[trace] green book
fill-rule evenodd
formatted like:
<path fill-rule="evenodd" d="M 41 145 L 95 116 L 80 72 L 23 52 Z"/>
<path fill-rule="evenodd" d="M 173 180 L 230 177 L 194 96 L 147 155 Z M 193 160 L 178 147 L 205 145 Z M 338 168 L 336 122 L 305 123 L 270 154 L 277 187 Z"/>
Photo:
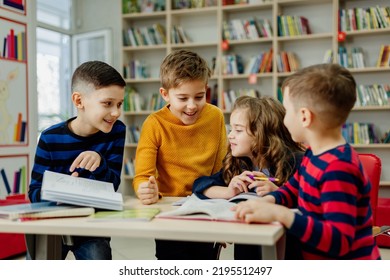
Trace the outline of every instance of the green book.
<path fill-rule="evenodd" d="M 89 221 L 149 221 L 153 219 L 160 211 L 160 209 L 158 208 L 144 208 L 140 209 L 128 209 L 121 211 L 100 211 L 91 216 L 92 219 Z"/>

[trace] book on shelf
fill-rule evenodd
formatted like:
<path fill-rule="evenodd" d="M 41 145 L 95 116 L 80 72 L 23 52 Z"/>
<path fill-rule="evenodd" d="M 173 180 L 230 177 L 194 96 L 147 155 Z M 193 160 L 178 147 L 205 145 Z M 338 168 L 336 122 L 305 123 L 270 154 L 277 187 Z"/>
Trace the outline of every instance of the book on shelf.
<path fill-rule="evenodd" d="M 11 193 L 11 190 L 7 175 L 6 174 L 5 170 L 3 167 L 0 171 L 4 185 L 5 189 L 5 191 L 7 195 Z"/>
<path fill-rule="evenodd" d="M 380 50 L 378 57 L 376 66 L 379 67 L 385 67 L 390 66 L 390 45 L 381 45 Z"/>
<path fill-rule="evenodd" d="M 231 209 L 236 203 L 241 201 L 258 197 L 255 193 L 242 193 L 235 196 L 228 200 L 224 199 L 207 199 L 203 200 L 199 198 L 194 194 L 185 198 L 181 202 L 182 204 L 176 209 L 158 214 L 155 218 L 181 219 L 198 220 L 223 221 L 236 222 L 241 222 L 235 216 L 235 212 Z"/>
<path fill-rule="evenodd" d="M 160 208 L 141 208 L 139 209 L 127 209 L 120 211 L 99 211 L 92 215 L 88 221 L 94 222 L 109 221 L 150 221 L 160 212 Z"/>
<path fill-rule="evenodd" d="M 44 174 L 41 193 L 41 198 L 44 200 L 52 201 L 74 205 L 93 207 L 95 208 L 113 210 L 123 210 L 123 199 L 122 194 L 114 191 L 114 187 L 112 183 L 79 177 L 74 177 L 70 175 L 63 174 L 46 170 Z"/>
<path fill-rule="evenodd" d="M 62 205 L 55 202 L 39 202 L 35 203 L 26 203 L 4 206 L 0 206 L 0 218 L 11 220 L 32 220 L 53 218 L 70 217 L 84 216 L 88 216 L 94 213 L 94 208 L 90 207 L 82 207 L 71 205 Z"/>

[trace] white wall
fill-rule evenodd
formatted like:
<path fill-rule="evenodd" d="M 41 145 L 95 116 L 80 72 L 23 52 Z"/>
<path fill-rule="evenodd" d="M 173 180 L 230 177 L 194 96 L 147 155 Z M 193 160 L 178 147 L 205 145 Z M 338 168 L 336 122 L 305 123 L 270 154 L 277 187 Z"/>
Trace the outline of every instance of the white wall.
<path fill-rule="evenodd" d="M 113 60 L 112 65 L 114 67 L 122 74 L 121 57 L 121 41 L 122 43 L 121 34 L 121 0 L 76 0 L 74 9 L 75 11 L 75 19 L 76 23 L 75 30 L 76 34 L 100 30 L 108 28 L 112 29 L 112 56 Z"/>

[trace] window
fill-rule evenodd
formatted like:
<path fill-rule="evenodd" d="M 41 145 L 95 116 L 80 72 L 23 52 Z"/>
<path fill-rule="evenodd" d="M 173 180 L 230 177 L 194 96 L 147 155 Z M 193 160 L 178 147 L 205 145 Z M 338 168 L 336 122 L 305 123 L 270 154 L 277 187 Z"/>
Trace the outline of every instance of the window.
<path fill-rule="evenodd" d="M 72 18 L 71 14 L 72 0 L 62 0 L 58 1 L 46 0 L 37 0 L 37 18 L 38 22 L 37 33 L 37 76 L 38 106 L 38 126 L 39 132 L 48 127 L 63 120 L 67 119 L 72 116 L 73 108 L 70 97 L 71 91 L 70 87 L 71 71 L 71 26 Z"/>
<path fill-rule="evenodd" d="M 71 30 L 71 0 L 58 0 L 54 1 L 50 0 L 37 0 L 37 21 L 41 23 L 49 25 L 54 27 L 61 28 L 67 30 Z"/>

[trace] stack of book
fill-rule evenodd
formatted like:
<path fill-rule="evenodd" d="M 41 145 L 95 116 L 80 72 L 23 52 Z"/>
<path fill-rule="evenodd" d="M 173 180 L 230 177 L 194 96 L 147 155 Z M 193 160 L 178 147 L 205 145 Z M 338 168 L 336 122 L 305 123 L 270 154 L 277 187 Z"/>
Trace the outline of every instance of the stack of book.
<path fill-rule="evenodd" d="M 0 218 L 11 220 L 31 220 L 52 218 L 69 217 L 84 216 L 88 216 L 95 213 L 94 208 L 88 207 L 81 207 L 70 205 L 59 205 L 55 202 L 40 202 L 36 203 L 27 203 L 4 206 L 0 206 Z"/>

